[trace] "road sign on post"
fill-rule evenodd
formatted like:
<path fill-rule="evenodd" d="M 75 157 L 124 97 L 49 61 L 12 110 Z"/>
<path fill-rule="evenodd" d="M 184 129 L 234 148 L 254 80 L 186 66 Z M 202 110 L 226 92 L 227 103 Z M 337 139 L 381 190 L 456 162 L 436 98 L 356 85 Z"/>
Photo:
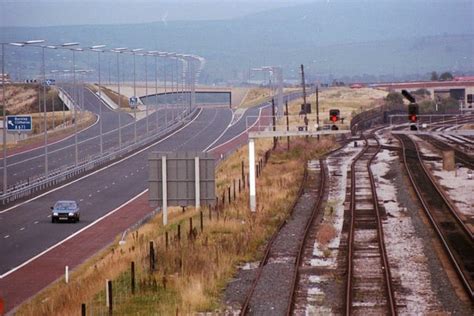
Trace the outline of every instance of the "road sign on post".
<path fill-rule="evenodd" d="M 138 104 L 138 98 L 135 96 L 133 96 L 129 98 L 129 104 L 131 108 L 133 108 L 137 106 Z"/>
<path fill-rule="evenodd" d="M 163 207 L 163 219 L 165 220 L 168 206 L 186 206 L 191 205 L 196 206 L 214 204 L 215 200 L 215 160 L 209 153 L 195 152 L 161 153 L 154 152 L 149 154 L 149 202 L 151 207 Z"/>
<path fill-rule="evenodd" d="M 28 132 L 32 130 L 32 116 L 30 115 L 17 115 L 13 116 L 7 116 L 7 131 L 12 132 Z"/>
<path fill-rule="evenodd" d="M 42 83 L 46 86 L 50 86 L 55 85 L 55 79 L 47 79 Z"/>

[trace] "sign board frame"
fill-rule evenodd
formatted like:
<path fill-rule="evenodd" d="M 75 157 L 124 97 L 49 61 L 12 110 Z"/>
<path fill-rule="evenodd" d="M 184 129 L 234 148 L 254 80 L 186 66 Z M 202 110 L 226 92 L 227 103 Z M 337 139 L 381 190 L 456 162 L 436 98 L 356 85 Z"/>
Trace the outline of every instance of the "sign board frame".
<path fill-rule="evenodd" d="M 30 132 L 32 131 L 33 123 L 32 116 L 30 115 L 8 115 L 6 118 L 7 122 L 6 127 L 7 125 L 7 132 Z"/>
<path fill-rule="evenodd" d="M 170 153 L 156 152 L 149 153 L 149 202 L 151 207 L 178 206 L 184 206 L 193 205 L 198 207 L 202 204 L 207 205 L 215 203 L 215 159 L 211 154 L 200 152 L 174 152 Z M 166 188 L 164 188 L 163 179 L 166 180 Z M 195 186 L 198 180 L 200 185 Z M 162 172 L 165 168 L 166 172 Z"/>

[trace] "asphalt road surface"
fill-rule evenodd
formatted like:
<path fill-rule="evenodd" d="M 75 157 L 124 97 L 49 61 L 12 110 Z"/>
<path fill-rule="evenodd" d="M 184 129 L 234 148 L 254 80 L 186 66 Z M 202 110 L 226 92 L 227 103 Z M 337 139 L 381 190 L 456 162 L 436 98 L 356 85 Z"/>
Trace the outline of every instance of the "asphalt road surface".
<path fill-rule="evenodd" d="M 98 115 L 102 109 L 101 122 L 97 121 L 94 125 L 79 132 L 78 135 L 78 160 L 82 161 L 87 159 L 93 155 L 99 154 L 100 150 L 100 141 L 98 136 L 100 131 L 100 124 L 102 124 L 103 136 L 103 149 L 106 151 L 119 146 L 119 115 L 121 121 L 122 147 L 128 142 L 133 142 L 134 138 L 134 127 L 132 115 L 122 112 L 117 112 L 110 109 L 102 103 L 95 94 L 88 89 L 80 87 L 83 91 L 84 97 L 84 109 Z M 7 158 L 7 175 L 9 185 L 14 184 L 20 181 L 25 181 L 30 177 L 43 175 L 45 171 L 44 164 L 44 146 L 25 152 L 16 154 Z M 75 161 L 75 155 L 74 136 L 71 136 L 52 144 L 48 145 L 48 165 L 49 171 L 66 166 L 74 165 Z M 149 134 L 157 133 L 157 127 L 164 130 L 166 122 L 171 122 L 177 114 L 178 110 L 165 109 L 161 108 L 157 112 L 153 111 L 149 116 Z M 137 122 L 137 138 L 146 134 L 146 119 L 142 119 Z M 71 95 L 78 96 L 81 92 L 74 94 L 71 87 L 65 87 L 65 90 Z M 0 162 L 0 172 L 3 172 L 3 162 Z M 0 190 L 3 190 L 3 180 L 0 184 Z M 150 106 L 150 113 L 154 107 Z"/>
<path fill-rule="evenodd" d="M 212 143 L 229 125 L 232 115 L 231 109 L 223 108 L 204 108 L 192 122 L 169 137 L 112 165 L 99 170 L 70 183 L 6 210 L 0 211 L 0 274 L 2 275 L 62 240 L 131 199 L 148 187 L 148 165 L 147 161 L 148 153 L 152 151 L 202 151 Z M 74 224 L 64 223 L 52 224 L 50 207 L 59 199 L 73 199 L 79 203 L 81 212 L 81 222 Z"/>

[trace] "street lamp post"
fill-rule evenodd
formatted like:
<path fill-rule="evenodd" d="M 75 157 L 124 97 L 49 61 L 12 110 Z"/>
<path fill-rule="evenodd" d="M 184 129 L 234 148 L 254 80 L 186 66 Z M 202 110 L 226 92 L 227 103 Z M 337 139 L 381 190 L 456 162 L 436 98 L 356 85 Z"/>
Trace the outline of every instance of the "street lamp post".
<path fill-rule="evenodd" d="M 121 119 L 121 104 L 120 83 L 120 65 L 119 54 L 120 54 L 127 49 L 126 47 L 122 47 L 120 48 L 116 48 L 112 50 L 111 51 L 111 52 L 116 53 L 117 74 L 118 98 L 118 105 L 119 109 L 118 114 L 119 127 L 118 131 L 119 141 L 119 146 L 120 150 L 122 148 Z"/>
<path fill-rule="evenodd" d="M 137 97 L 136 88 L 136 53 L 143 50 L 142 48 L 138 48 L 136 49 L 132 49 L 131 52 L 133 56 L 133 73 L 134 97 L 138 99 Z M 136 144 L 137 138 L 137 123 L 136 110 L 138 106 L 138 100 L 136 105 L 135 105 L 133 110 L 134 114 L 134 141 Z"/>
<path fill-rule="evenodd" d="M 2 98 L 3 132 L 3 194 L 6 194 L 7 188 L 7 158 L 6 131 L 7 127 L 6 112 L 6 95 L 5 90 L 6 86 L 5 75 L 5 48 L 4 50 L 5 43 L 2 43 Z"/>
<path fill-rule="evenodd" d="M 99 103 L 99 131 L 100 137 L 99 135 L 100 143 L 100 155 L 103 155 L 103 124 L 102 109 L 102 105 L 101 84 L 101 60 L 100 55 L 103 51 L 102 48 L 103 48 L 107 45 L 97 45 L 90 47 L 91 50 L 97 52 L 98 64 L 98 90 L 100 102 Z"/>
<path fill-rule="evenodd" d="M 148 97 L 148 81 L 147 62 L 147 54 L 144 54 L 145 62 L 145 95 L 147 99 Z M 145 105 L 146 117 L 146 133 L 148 136 L 149 131 L 149 127 L 148 106 L 148 100 Z"/>
<path fill-rule="evenodd" d="M 158 51 L 150 51 L 149 54 L 154 57 L 155 78 L 155 109 L 156 127 L 157 132 L 158 130 L 158 68 L 157 57 Z"/>
<path fill-rule="evenodd" d="M 19 42 L 11 43 L 1 43 L 2 49 L 2 97 L 3 133 L 3 193 L 6 194 L 7 190 L 8 181 L 7 180 L 7 141 L 6 137 L 7 129 L 6 106 L 7 108 L 6 99 L 6 89 L 5 58 L 5 45 L 19 46 L 22 47 L 28 45 L 42 43 L 45 41 L 43 40 L 30 40 L 28 41 Z"/>

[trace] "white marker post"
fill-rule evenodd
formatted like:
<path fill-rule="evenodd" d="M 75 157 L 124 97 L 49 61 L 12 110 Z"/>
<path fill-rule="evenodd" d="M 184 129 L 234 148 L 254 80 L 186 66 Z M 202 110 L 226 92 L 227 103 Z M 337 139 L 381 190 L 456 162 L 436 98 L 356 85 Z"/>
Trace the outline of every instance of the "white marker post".
<path fill-rule="evenodd" d="M 168 219 L 167 198 L 167 167 L 166 156 L 162 156 L 162 192 L 163 204 L 162 208 L 163 212 L 163 225 L 167 225 Z"/>
<path fill-rule="evenodd" d="M 67 264 L 65 267 L 65 283 L 68 284 L 69 280 L 69 270 Z"/>
<path fill-rule="evenodd" d="M 256 212 L 256 188 L 255 167 L 255 142 L 253 138 L 249 138 L 249 169 L 250 201 L 250 208 L 251 212 Z"/>
<path fill-rule="evenodd" d="M 199 157 L 195 157 L 195 206 L 198 211 L 200 208 L 200 162 Z"/>
<path fill-rule="evenodd" d="M 110 280 L 106 279 L 105 281 L 106 297 L 106 307 L 109 307 L 110 306 L 109 297 L 109 292 L 108 281 Z"/>

